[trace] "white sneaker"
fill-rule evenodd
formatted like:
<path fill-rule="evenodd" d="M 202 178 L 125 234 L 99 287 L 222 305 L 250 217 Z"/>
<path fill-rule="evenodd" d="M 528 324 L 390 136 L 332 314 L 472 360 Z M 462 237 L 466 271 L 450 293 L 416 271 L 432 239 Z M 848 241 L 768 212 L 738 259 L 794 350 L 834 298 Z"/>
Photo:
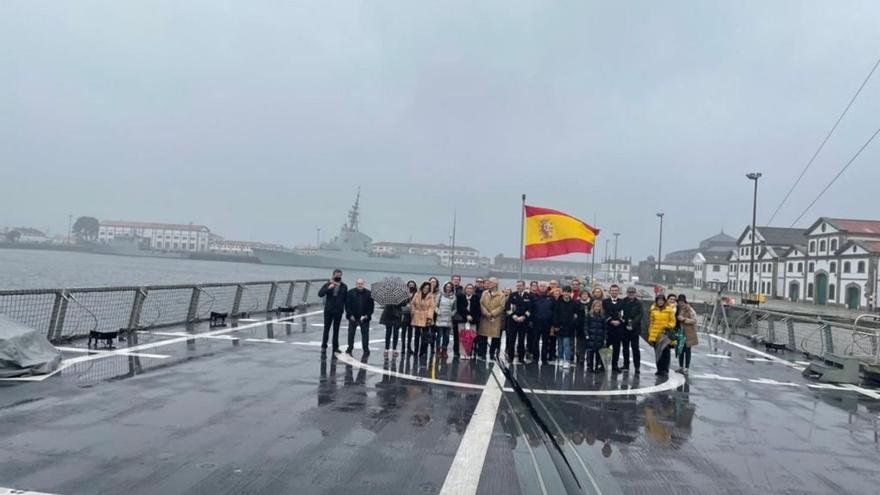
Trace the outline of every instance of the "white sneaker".
<path fill-rule="evenodd" d="M 557 363 L 557 361 L 555 360 L 549 360 L 547 364 L 550 365 L 556 365 Z"/>
<path fill-rule="evenodd" d="M 570 368 L 570 364 L 568 361 L 564 361 L 562 365 L 563 370 L 567 370 Z"/>
<path fill-rule="evenodd" d="M 384 355 L 387 356 L 389 355 L 390 351 L 387 349 L 384 350 Z"/>

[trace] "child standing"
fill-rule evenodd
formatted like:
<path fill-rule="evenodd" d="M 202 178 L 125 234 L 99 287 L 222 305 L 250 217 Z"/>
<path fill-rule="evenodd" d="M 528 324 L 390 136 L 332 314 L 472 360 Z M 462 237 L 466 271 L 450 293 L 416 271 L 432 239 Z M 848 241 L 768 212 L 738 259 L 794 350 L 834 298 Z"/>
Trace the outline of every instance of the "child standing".
<path fill-rule="evenodd" d="M 567 286 L 563 288 L 562 295 L 556 303 L 554 307 L 554 311 L 553 326 L 558 328 L 557 340 L 558 346 L 558 357 L 562 362 L 562 368 L 567 369 L 570 367 L 572 358 L 572 340 L 577 334 L 577 328 L 583 317 L 583 308 L 579 301 L 572 299 L 572 288 Z"/>
<path fill-rule="evenodd" d="M 605 368 L 599 351 L 605 346 L 606 336 L 606 324 L 603 309 L 602 301 L 598 300 L 593 300 L 589 313 L 585 318 L 583 327 L 586 340 L 587 362 L 587 370 L 593 372 L 604 372 Z"/>

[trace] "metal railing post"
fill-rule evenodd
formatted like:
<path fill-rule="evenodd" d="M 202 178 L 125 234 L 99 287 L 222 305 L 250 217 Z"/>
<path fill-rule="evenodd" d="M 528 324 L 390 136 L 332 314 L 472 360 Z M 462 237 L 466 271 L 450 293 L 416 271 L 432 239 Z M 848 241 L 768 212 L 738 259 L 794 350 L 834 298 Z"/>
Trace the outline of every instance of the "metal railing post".
<path fill-rule="evenodd" d="M 289 288 L 287 296 L 285 302 L 285 307 L 290 307 L 292 304 L 293 297 L 295 290 L 296 282 L 290 282 L 289 284 Z"/>
<path fill-rule="evenodd" d="M 792 320 L 788 319 L 786 322 L 788 333 L 788 337 L 789 345 L 790 349 L 795 350 L 797 349 L 796 340 L 795 341 L 794 323 Z"/>
<path fill-rule="evenodd" d="M 142 309 L 148 293 L 146 288 L 141 287 L 136 290 L 134 298 L 127 328 L 129 330 L 134 330 L 138 328 Z"/>
<path fill-rule="evenodd" d="M 823 322 L 822 325 L 823 336 L 825 343 L 825 351 L 828 353 L 833 353 L 834 351 L 833 334 L 831 325 Z"/>
<path fill-rule="evenodd" d="M 50 315 L 50 320 L 46 332 L 47 339 L 51 341 L 54 337 L 54 334 L 62 304 L 65 297 L 62 290 L 55 292 L 55 296 L 52 311 Z"/>
<path fill-rule="evenodd" d="M 187 319 L 186 323 L 190 323 L 196 320 L 198 315 L 198 309 L 199 301 L 201 290 L 198 286 L 193 286 L 192 293 L 187 314 Z"/>
<path fill-rule="evenodd" d="M 308 298 L 310 290 L 311 285 L 311 281 L 305 281 L 306 286 L 304 292 L 303 296 L 302 301 L 304 304 L 308 302 Z"/>
<path fill-rule="evenodd" d="M 244 290 L 244 286 L 238 283 L 231 312 L 232 315 L 236 315 L 239 314 L 240 306 Z"/>
<path fill-rule="evenodd" d="M 62 289 L 59 294 L 61 299 L 57 314 L 55 318 L 55 323 L 49 341 L 57 341 L 62 337 L 64 324 L 69 303 L 69 293 L 67 289 Z"/>
<path fill-rule="evenodd" d="M 270 291 L 268 296 L 266 308 L 266 312 L 270 312 L 273 310 L 273 306 L 277 291 L 279 285 L 275 282 L 271 283 Z"/>
<path fill-rule="evenodd" d="M 768 341 L 769 341 L 775 344 L 776 340 L 775 330 L 774 321 L 772 317 L 768 318 Z"/>

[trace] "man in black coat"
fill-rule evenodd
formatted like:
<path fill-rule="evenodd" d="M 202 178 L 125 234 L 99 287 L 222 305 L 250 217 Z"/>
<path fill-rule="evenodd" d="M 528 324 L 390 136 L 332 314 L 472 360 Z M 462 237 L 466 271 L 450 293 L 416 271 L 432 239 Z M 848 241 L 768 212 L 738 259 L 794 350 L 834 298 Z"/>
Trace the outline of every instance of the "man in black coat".
<path fill-rule="evenodd" d="M 616 373 L 621 371 L 618 365 L 620 354 L 621 344 L 624 338 L 625 326 L 623 315 L 623 299 L 620 298 L 620 287 L 616 284 L 612 284 L 609 289 L 610 296 L 605 299 L 602 304 L 605 317 L 607 332 L 607 341 L 612 347 L 612 372 Z"/>
<path fill-rule="evenodd" d="M 524 362 L 526 353 L 525 342 L 529 326 L 529 320 L 531 316 L 532 302 L 532 296 L 529 292 L 525 290 L 525 282 L 521 280 L 516 282 L 516 290 L 509 295 L 506 305 L 506 312 L 509 318 L 506 330 L 507 334 L 506 345 L 506 352 L 508 360 L 511 364 L 518 364 Z M 516 354 L 518 361 L 514 363 L 514 355 Z"/>
<path fill-rule="evenodd" d="M 347 286 L 342 280 L 342 270 L 338 269 L 333 271 L 331 279 L 322 286 L 318 292 L 318 297 L 324 298 L 324 329 L 322 339 L 322 353 L 326 353 L 330 328 L 333 328 L 332 340 L 333 352 L 338 353 L 342 351 L 339 348 L 339 340 L 338 336 L 341 322 L 345 309 L 346 294 L 348 290 Z"/>
<path fill-rule="evenodd" d="M 358 278 L 356 281 L 356 289 L 347 292 L 345 307 L 346 318 L 349 320 L 347 354 L 352 355 L 355 334 L 358 327 L 361 329 L 362 347 L 364 356 L 369 355 L 369 331 L 370 321 L 374 311 L 374 302 L 371 296 L 370 290 L 366 289 L 364 279 Z"/>
<path fill-rule="evenodd" d="M 629 370 L 630 348 L 632 351 L 635 374 L 640 374 L 640 359 L 639 338 L 641 333 L 643 317 L 643 309 L 642 302 L 638 299 L 635 287 L 629 287 L 623 303 L 623 315 L 625 326 L 622 343 L 623 347 L 623 370 Z"/>
<path fill-rule="evenodd" d="M 541 282 L 537 291 L 532 296 L 532 339 L 527 343 L 528 351 L 535 360 L 540 359 L 546 365 L 551 359 L 555 359 L 555 338 L 551 339 L 550 334 L 550 329 L 553 318 L 553 308 L 555 301 L 548 292 L 546 282 Z"/>

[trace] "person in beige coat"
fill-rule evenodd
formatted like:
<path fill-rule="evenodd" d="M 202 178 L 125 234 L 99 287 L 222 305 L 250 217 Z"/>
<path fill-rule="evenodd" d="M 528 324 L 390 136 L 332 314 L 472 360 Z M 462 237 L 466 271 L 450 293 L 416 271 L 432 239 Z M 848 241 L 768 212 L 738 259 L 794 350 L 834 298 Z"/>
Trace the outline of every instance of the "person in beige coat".
<path fill-rule="evenodd" d="M 685 338 L 685 343 L 681 353 L 679 355 L 679 371 L 686 374 L 689 370 L 691 358 L 691 348 L 699 344 L 697 332 L 697 316 L 695 311 L 691 305 L 687 301 L 686 296 L 683 294 L 677 298 L 677 313 L 676 318 L 682 328 Z"/>
<path fill-rule="evenodd" d="M 496 278 L 490 278 L 488 281 L 488 287 L 481 296 L 480 303 L 482 315 L 478 329 L 478 333 L 480 341 L 477 354 L 478 358 L 485 359 L 486 355 L 486 346 L 488 339 L 491 339 L 491 345 L 489 349 L 489 355 L 491 359 L 496 359 L 500 346 L 500 340 L 503 321 L 505 317 L 504 309 L 507 301 L 507 297 L 503 292 L 498 289 L 498 283 Z"/>
<path fill-rule="evenodd" d="M 434 323 L 435 301 L 434 297 L 431 291 L 431 285 L 427 282 L 423 282 L 418 291 L 413 297 L 410 303 L 411 311 L 412 325 L 420 343 L 418 350 L 419 357 L 425 357 L 429 344 L 433 354 L 434 346 L 434 339 L 431 334 L 431 330 Z"/>

